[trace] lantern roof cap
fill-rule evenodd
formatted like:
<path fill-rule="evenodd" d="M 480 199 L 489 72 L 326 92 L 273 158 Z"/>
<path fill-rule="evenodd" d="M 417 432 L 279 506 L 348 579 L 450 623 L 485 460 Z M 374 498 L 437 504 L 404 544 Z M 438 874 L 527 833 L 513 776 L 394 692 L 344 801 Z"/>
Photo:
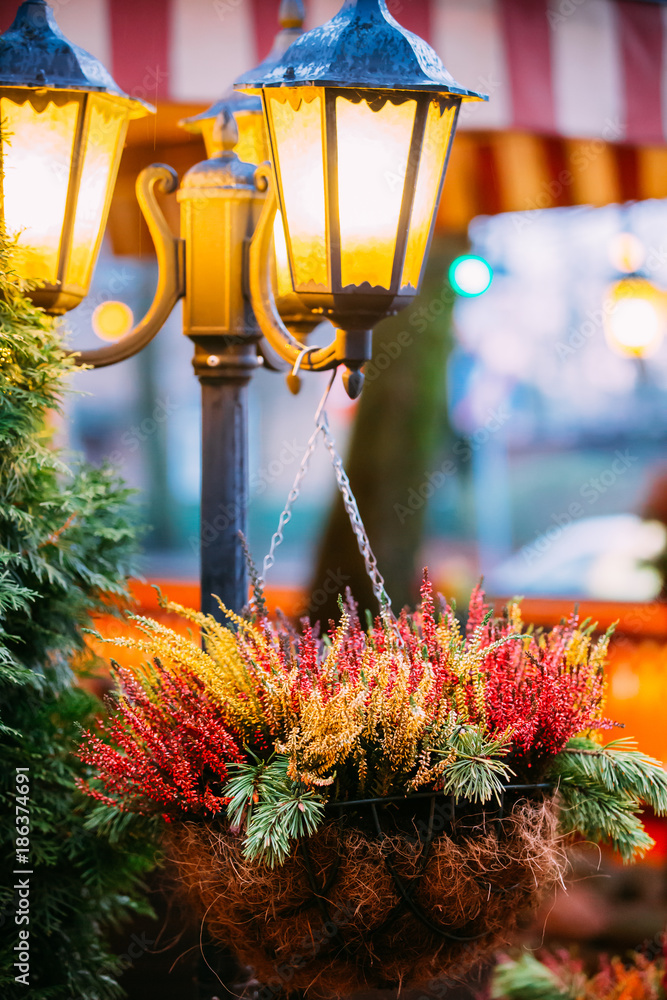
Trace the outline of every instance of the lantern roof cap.
<path fill-rule="evenodd" d="M 257 167 L 240 160 L 234 149 L 238 142 L 238 128 L 233 115 L 229 110 L 223 109 L 217 117 L 214 128 L 216 133 L 214 137 L 220 148 L 220 152 L 214 156 L 193 166 L 183 177 L 178 196 L 180 201 L 197 196 L 195 192 L 205 189 L 226 190 L 244 188 L 256 191 L 255 178 Z"/>
<path fill-rule="evenodd" d="M 13 87 L 56 90 L 75 90 L 104 93 L 121 98 L 134 104 L 134 117 L 156 110 L 150 105 L 127 94 L 120 88 L 100 61 L 83 49 L 68 40 L 58 27 L 53 12 L 45 0 L 26 0 L 21 5 L 11 26 L 0 38 L 0 87 Z"/>
<path fill-rule="evenodd" d="M 264 60 L 254 69 L 249 71 L 248 75 L 263 75 L 279 64 L 287 50 L 295 40 L 303 35 L 303 25 L 305 14 L 302 0 L 282 0 L 279 12 L 279 22 L 282 29 L 276 34 L 271 50 Z M 217 118 L 221 112 L 229 110 L 232 114 L 250 112 L 261 114 L 261 99 L 255 95 L 245 94 L 230 88 L 223 97 L 203 112 L 180 121 L 179 125 L 192 132 L 201 132 L 200 121 Z"/>
<path fill-rule="evenodd" d="M 460 96 L 465 99 L 488 100 L 486 95 L 467 89 L 456 82 L 446 69 L 434 49 L 418 36 L 399 25 L 388 11 L 385 0 L 346 0 L 340 12 L 329 22 L 304 34 L 295 40 L 277 64 L 246 72 L 234 82 L 237 89 L 250 91 L 278 87 L 323 86 L 358 89 L 415 90 Z"/>
<path fill-rule="evenodd" d="M 180 120 L 178 124 L 190 132 L 197 134 L 201 132 L 201 122 L 211 119 L 216 119 L 220 114 L 228 111 L 232 114 L 243 113 L 256 113 L 261 114 L 261 100 L 258 96 L 235 91 L 230 89 L 224 96 L 204 111 L 197 114 Z"/>

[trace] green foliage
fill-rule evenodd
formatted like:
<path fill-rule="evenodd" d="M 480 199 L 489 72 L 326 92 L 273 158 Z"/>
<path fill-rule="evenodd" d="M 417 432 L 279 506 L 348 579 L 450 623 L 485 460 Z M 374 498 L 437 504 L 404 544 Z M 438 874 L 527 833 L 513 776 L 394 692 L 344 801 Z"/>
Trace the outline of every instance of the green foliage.
<path fill-rule="evenodd" d="M 438 751 L 454 758 L 443 771 L 443 792 L 447 795 L 454 795 L 456 799 L 467 799 L 484 803 L 494 797 L 500 802 L 504 784 L 508 782 L 513 774 L 509 767 L 500 759 L 509 752 L 509 745 L 504 737 L 493 738 L 481 732 L 479 728 L 472 726 L 464 726 L 456 730 L 448 740 L 445 749 Z"/>
<path fill-rule="evenodd" d="M 496 1000 L 570 1000 L 572 995 L 566 986 L 562 984 L 554 973 L 529 953 L 525 952 L 518 960 L 504 962 L 496 968 L 493 979 L 491 996 Z"/>
<path fill-rule="evenodd" d="M 288 756 L 280 755 L 269 762 L 260 761 L 255 765 L 245 763 L 228 765 L 233 776 L 224 787 L 224 795 L 229 796 L 228 815 L 232 826 L 245 827 L 244 855 L 251 860 L 264 861 L 270 868 L 283 863 L 289 854 L 292 843 L 302 836 L 311 836 L 324 818 L 323 798 L 288 778 Z"/>
<path fill-rule="evenodd" d="M 526 951 L 515 961 L 505 959 L 495 968 L 491 984 L 491 997 L 495 1000 L 641 1000 L 664 1000 L 666 987 L 664 955 L 649 956 L 640 952 L 630 953 L 623 958 L 600 955 L 597 970 L 593 969 L 572 951 L 544 952 L 539 961 Z"/>
<path fill-rule="evenodd" d="M 603 747 L 585 738 L 576 738 L 569 741 L 565 751 L 559 757 L 560 768 L 566 768 L 571 780 L 601 784 L 607 791 L 631 794 L 651 807 L 660 815 L 667 813 L 667 774 L 659 761 L 644 754 L 636 749 L 636 741 L 630 738 L 618 739 L 607 744 Z"/>
<path fill-rule="evenodd" d="M 3 692 L 3 708 L 21 737 L 0 733 L 0 757 L 4 764 L 0 782 L 0 815 L 12 818 L 15 806 L 14 791 L 15 767 L 30 767 L 30 845 L 31 893 L 30 897 L 31 997 L 41 1000 L 69 1000 L 75 996 L 93 1000 L 111 1000 L 122 995 L 117 983 L 118 964 L 105 945 L 105 930 L 119 928 L 132 912 L 148 912 L 141 888 L 142 875 L 153 866 L 153 829 L 148 820 L 113 816 L 99 807 L 91 817 L 90 800 L 76 789 L 75 780 L 84 775 L 84 768 L 72 755 L 80 724 L 91 724 L 101 707 L 95 698 L 75 687 L 65 688 L 52 695 L 24 685 Z M 17 940 L 13 880 L 3 879 L 0 889 L 0 925 L 4 924 L 0 947 L 0 995 L 14 996 L 13 948 Z M 13 871 L 15 865 L 12 823 L 4 822 L 0 838 L 4 870 Z"/>
<path fill-rule="evenodd" d="M 654 842 L 646 833 L 639 818 L 642 804 L 647 803 L 659 814 L 667 813 L 667 776 L 659 762 L 636 750 L 632 740 L 621 739 L 602 746 L 586 738 L 577 738 L 569 741 L 564 751 L 552 761 L 549 777 L 558 782 L 561 800 L 561 827 L 564 833 L 576 833 L 595 842 L 608 842 L 627 862 L 651 848 Z"/>
<path fill-rule="evenodd" d="M 11 244 L 0 235 L 0 760 L 0 857 L 6 872 L 15 869 L 15 768 L 30 768 L 30 987 L 15 983 L 16 905 L 12 879 L 4 878 L 0 890 L 0 995 L 10 998 L 28 995 L 36 1000 L 110 1000 L 122 994 L 117 982 L 118 962 L 110 953 L 104 935 L 133 912 L 142 909 L 141 875 L 153 864 L 152 830 L 145 820 L 119 822 L 90 809 L 90 801 L 75 787 L 85 768 L 72 754 L 81 725 L 91 725 L 102 707 L 97 700 L 74 685 L 73 659 L 84 665 L 88 656 L 80 628 L 91 625 L 90 612 L 105 609 L 109 593 L 123 598 L 135 542 L 133 522 L 127 503 L 128 493 L 110 470 L 82 466 L 71 472 L 53 443 L 49 424 L 60 405 L 65 380 L 74 363 L 62 351 L 60 331 L 24 296 L 25 286 L 13 271 Z"/>
<path fill-rule="evenodd" d="M 61 333 L 52 322 L 23 295 L 24 286 L 12 270 L 12 246 L 0 236 L 0 679 L 12 683 L 23 682 L 43 683 L 47 673 L 49 682 L 68 683 L 73 653 L 84 650 L 80 627 L 89 622 L 89 612 L 103 609 L 109 594 L 124 595 L 136 531 L 127 501 L 129 494 L 110 468 L 80 467 L 72 473 L 52 445 L 48 417 L 60 407 L 64 379 L 74 366 L 62 349 Z"/>

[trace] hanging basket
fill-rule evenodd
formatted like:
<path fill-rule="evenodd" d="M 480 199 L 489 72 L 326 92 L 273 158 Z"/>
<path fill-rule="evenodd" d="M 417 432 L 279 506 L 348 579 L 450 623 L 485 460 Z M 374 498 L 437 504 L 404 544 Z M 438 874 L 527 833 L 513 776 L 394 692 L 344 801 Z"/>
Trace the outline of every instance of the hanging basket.
<path fill-rule="evenodd" d="M 478 587 L 473 593 L 465 629 L 444 601 L 438 612 L 426 573 L 418 613 L 394 615 L 326 418 L 326 392 L 316 416 L 316 424 L 263 567 L 270 568 L 319 434 L 323 435 L 381 613 L 363 629 L 352 596 L 341 599 L 341 620 L 322 637 L 306 621 L 299 632 L 283 619 L 269 620 L 260 577 L 255 579 L 253 603 L 244 615 L 228 614 L 228 624 L 164 601 L 165 607 L 201 629 L 205 646 L 150 619 L 134 618 L 141 638 L 115 640 L 150 656 L 152 662 L 135 670 L 115 669 L 121 693 L 108 725 L 85 735 L 78 755 L 92 770 L 87 792 L 110 807 L 166 819 L 167 854 L 179 885 L 213 939 L 231 948 L 272 995 L 302 990 L 327 998 L 361 990 L 418 986 L 443 976 L 458 982 L 512 935 L 522 914 L 534 908 L 564 875 L 563 836 L 574 835 L 610 844 L 628 861 L 653 845 L 638 819 L 644 802 L 660 814 L 667 812 L 667 777 L 659 762 L 643 755 L 628 739 L 602 744 L 599 732 L 613 725 L 604 715 L 604 661 L 611 633 L 592 639 L 593 626 L 573 614 L 547 633 L 524 627 L 516 601 L 496 619 Z"/>
<path fill-rule="evenodd" d="M 278 993 L 311 988 L 318 994 L 345 995 L 361 989 L 422 985 L 442 975 L 457 982 L 501 944 L 508 941 L 521 916 L 534 908 L 563 876 L 565 859 L 557 829 L 557 812 L 552 789 L 543 785 L 507 786 L 502 805 L 495 808 L 450 801 L 440 793 L 329 804 L 327 821 L 312 837 L 302 839 L 284 864 L 273 869 L 243 857 L 243 838 L 223 823 L 188 823 L 170 830 L 167 851 L 182 893 L 187 896 L 212 939 L 231 948 L 241 963 L 252 968 L 257 980 Z"/>

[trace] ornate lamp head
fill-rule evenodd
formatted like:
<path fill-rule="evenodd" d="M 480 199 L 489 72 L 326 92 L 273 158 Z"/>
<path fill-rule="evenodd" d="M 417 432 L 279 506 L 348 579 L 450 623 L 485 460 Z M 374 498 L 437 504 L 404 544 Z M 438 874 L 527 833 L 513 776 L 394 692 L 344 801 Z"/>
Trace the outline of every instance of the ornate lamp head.
<path fill-rule="evenodd" d="M 41 285 L 30 293 L 35 302 L 50 312 L 61 313 L 77 306 L 87 293 L 106 222 L 129 119 L 143 116 L 154 109 L 124 93 L 97 59 L 64 38 L 45 0 L 25 0 L 9 30 L 0 37 L 0 110 L 3 174 L 2 210 L 5 230 L 19 235 L 22 274 Z"/>
<path fill-rule="evenodd" d="M 262 96 L 294 290 L 310 309 L 327 317 L 343 329 L 368 329 L 382 318 L 408 305 L 419 290 L 461 101 L 486 98 L 456 83 L 429 44 L 400 26 L 388 12 L 385 0 L 348 0 L 333 20 L 299 37 L 277 63 L 246 74 L 236 81 L 235 88 Z"/>

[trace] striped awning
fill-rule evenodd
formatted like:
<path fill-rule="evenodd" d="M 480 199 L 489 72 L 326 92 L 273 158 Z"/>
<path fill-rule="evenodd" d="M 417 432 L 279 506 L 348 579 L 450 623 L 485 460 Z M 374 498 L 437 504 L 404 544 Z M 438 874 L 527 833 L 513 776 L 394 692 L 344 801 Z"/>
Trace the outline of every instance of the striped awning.
<path fill-rule="evenodd" d="M 662 4 L 621 0 L 387 0 L 390 11 L 403 25 L 429 40 L 455 78 L 467 86 L 490 93 L 490 105 L 469 107 L 462 128 L 534 131 L 543 134 L 657 145 L 667 139 L 667 10 Z M 57 19 L 66 35 L 101 59 L 126 91 L 149 100 L 190 104 L 210 102 L 221 95 L 235 77 L 266 56 L 276 31 L 279 0 L 52 0 Z M 307 28 L 326 21 L 340 8 L 342 0 L 306 0 Z M 7 27 L 17 0 L 1 0 L 2 30 Z"/>
<path fill-rule="evenodd" d="M 443 228 L 460 230 L 478 213 L 667 196 L 667 5 L 633 0 L 388 0 L 388 7 L 397 20 L 431 42 L 454 77 L 464 85 L 490 94 L 489 105 L 473 104 L 464 108 L 452 157 L 439 220 Z M 175 126 L 180 117 L 198 111 L 222 95 L 236 76 L 265 57 L 276 33 L 279 0 L 50 0 L 63 32 L 103 61 L 124 90 L 158 105 L 158 118 L 133 124 L 117 198 L 132 197 L 129 176 L 146 163 L 163 158 L 182 171 L 201 157 L 202 144 Z M 306 0 L 307 28 L 323 22 L 339 10 L 342 0 Z M 127 242 L 127 207 L 115 207 L 111 222 L 120 243 Z M 12 21 L 18 0 L 0 0 L 0 30 Z"/>

